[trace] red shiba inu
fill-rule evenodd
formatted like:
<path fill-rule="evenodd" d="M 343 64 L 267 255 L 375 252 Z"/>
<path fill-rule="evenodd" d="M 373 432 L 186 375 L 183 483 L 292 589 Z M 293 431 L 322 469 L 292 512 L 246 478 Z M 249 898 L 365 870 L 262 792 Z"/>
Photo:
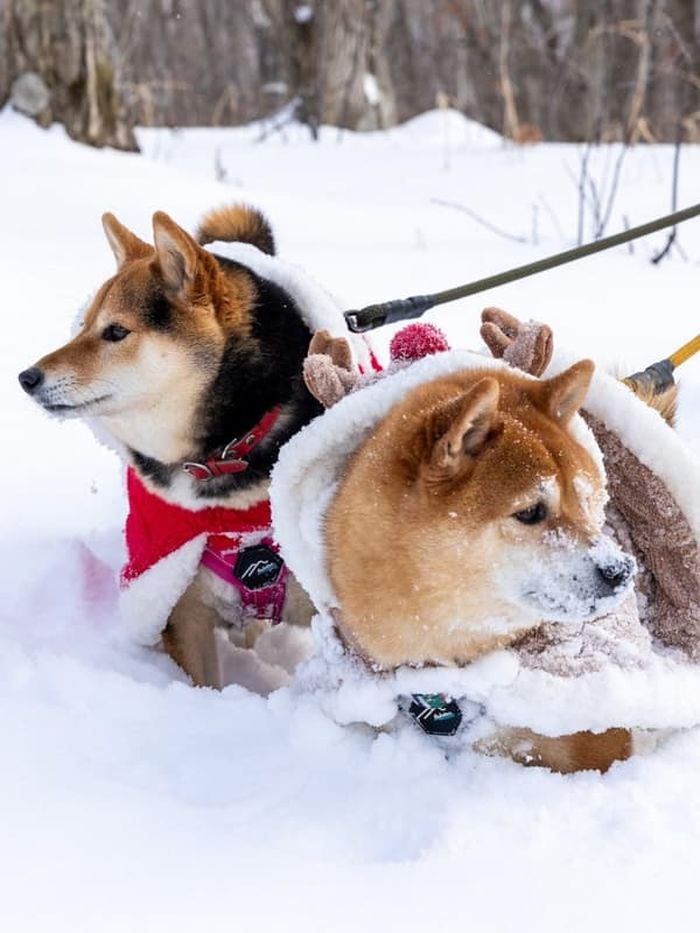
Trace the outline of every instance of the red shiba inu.
<path fill-rule="evenodd" d="M 343 609 L 343 633 L 380 669 L 418 663 L 462 664 L 487 651 L 505 645 L 543 619 L 590 619 L 627 589 L 635 563 L 602 537 L 604 495 L 602 475 L 588 452 L 568 431 L 569 422 L 583 401 L 593 366 L 585 360 L 553 379 L 540 382 L 507 371 L 473 370 L 432 381 L 410 392 L 354 455 L 327 517 L 331 580 Z"/>
<path fill-rule="evenodd" d="M 583 360 L 552 379 L 539 381 L 505 369 L 468 369 L 421 384 L 397 403 L 353 454 L 327 513 L 326 542 L 330 579 L 340 607 L 337 626 L 344 641 L 376 670 L 391 670 L 401 665 L 462 665 L 493 649 L 509 645 L 546 619 L 581 623 L 610 611 L 628 594 L 636 562 L 603 535 L 605 495 L 602 470 L 572 430 L 572 420 L 585 399 L 594 364 Z M 630 733 L 619 729 L 596 736 L 585 732 L 552 740 L 519 730 L 499 736 L 496 745 L 521 760 L 546 764 L 559 770 L 606 766 L 630 754 Z"/>

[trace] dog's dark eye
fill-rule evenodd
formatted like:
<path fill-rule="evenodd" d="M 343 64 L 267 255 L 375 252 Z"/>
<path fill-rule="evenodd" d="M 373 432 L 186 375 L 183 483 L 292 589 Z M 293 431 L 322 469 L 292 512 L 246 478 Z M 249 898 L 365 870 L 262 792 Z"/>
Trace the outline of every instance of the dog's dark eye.
<path fill-rule="evenodd" d="M 102 339 L 111 342 L 117 342 L 123 340 L 130 332 L 129 330 L 118 324 L 111 324 L 106 327 L 102 333 Z"/>
<path fill-rule="evenodd" d="M 542 502 L 538 502 L 537 504 L 527 509 L 514 513 L 513 517 L 523 524 L 532 525 L 542 522 L 547 518 L 547 508 Z"/>

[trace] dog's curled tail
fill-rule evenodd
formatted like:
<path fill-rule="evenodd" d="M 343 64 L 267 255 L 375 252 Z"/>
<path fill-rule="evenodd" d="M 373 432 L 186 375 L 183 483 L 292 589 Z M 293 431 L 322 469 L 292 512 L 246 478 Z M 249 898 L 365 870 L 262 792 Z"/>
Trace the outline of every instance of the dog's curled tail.
<path fill-rule="evenodd" d="M 197 229 L 196 239 L 202 246 L 217 241 L 250 243 L 269 255 L 275 255 L 275 243 L 271 228 L 267 220 L 261 212 L 247 205 L 241 204 L 234 204 L 209 211 L 202 219 Z"/>
<path fill-rule="evenodd" d="M 626 383 L 640 400 L 659 413 L 670 426 L 674 428 L 677 412 L 679 388 L 676 384 L 671 385 L 659 393 L 651 387 L 642 385 L 630 385 Z"/>

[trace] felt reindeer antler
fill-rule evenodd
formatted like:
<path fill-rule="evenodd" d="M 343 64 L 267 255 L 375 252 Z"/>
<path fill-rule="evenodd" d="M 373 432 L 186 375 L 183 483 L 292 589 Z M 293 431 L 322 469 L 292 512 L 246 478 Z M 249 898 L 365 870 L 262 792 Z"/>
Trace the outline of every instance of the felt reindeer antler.
<path fill-rule="evenodd" d="M 482 313 L 481 334 L 493 356 L 503 359 L 511 365 L 535 376 L 540 376 L 552 359 L 553 337 L 550 328 L 536 322 L 523 323 L 503 310 L 496 308 L 487 308 Z M 326 408 L 330 408 L 354 389 L 361 377 L 354 371 L 350 343 L 344 338 L 332 337 L 326 329 L 314 333 L 303 368 L 304 381 L 311 394 Z M 443 333 L 431 324 L 412 324 L 397 333 L 391 341 L 391 359 L 398 364 L 406 364 L 430 354 L 447 350 L 449 346 Z"/>
<path fill-rule="evenodd" d="M 351 350 L 347 339 L 333 337 L 325 329 L 314 334 L 304 364 L 303 371 L 305 383 L 310 392 L 325 408 L 329 408 L 355 389 L 360 380 L 373 377 L 363 376 L 354 370 Z M 431 324 L 417 322 L 408 325 L 394 335 L 390 344 L 390 367 L 403 367 L 432 354 L 450 350 L 447 339 L 440 329 Z"/>
<path fill-rule="evenodd" d="M 494 357 L 503 359 L 512 366 L 532 375 L 539 376 L 545 371 L 551 360 L 553 349 L 553 337 L 551 329 L 546 325 L 531 321 L 524 323 L 499 308 L 489 307 L 482 312 L 481 336 Z"/>
<path fill-rule="evenodd" d="M 322 330 L 315 333 L 311 341 L 308 354 L 303 365 L 303 374 L 305 383 L 309 391 L 325 408 L 329 408 L 339 401 L 353 389 L 359 377 L 353 370 L 352 354 L 349 342 L 344 338 L 333 338 L 327 330 Z"/>

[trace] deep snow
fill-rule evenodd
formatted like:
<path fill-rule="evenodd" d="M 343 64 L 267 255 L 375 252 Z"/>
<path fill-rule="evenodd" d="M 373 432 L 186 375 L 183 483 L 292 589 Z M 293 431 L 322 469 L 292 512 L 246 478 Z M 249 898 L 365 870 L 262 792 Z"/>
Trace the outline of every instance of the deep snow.
<path fill-rule="evenodd" d="M 284 690 L 265 700 L 234 686 L 219 694 L 190 688 L 166 658 L 116 642 L 113 573 L 121 559 L 120 524 L 124 510 L 120 465 L 79 423 L 52 423 L 21 395 L 15 373 L 64 341 L 84 296 L 112 272 L 113 260 L 98 223 L 106 209 L 148 238 L 151 212 L 163 208 L 188 227 L 211 205 L 242 198 L 265 208 L 275 226 L 282 256 L 302 264 L 349 306 L 445 287 L 570 246 L 576 236 L 580 148 L 550 145 L 516 150 L 453 113 L 431 113 L 391 133 L 361 136 L 327 130 L 317 146 L 296 128 L 257 143 L 261 129 L 142 132 L 143 156 L 93 152 L 5 111 L 0 117 L 3 205 L 0 244 L 6 288 L 0 370 L 3 498 L 0 508 L 0 722 L 4 751 L 0 782 L 0 920 L 11 930 L 258 930 L 530 930 L 696 929 L 693 889 L 700 860 L 700 733 L 674 734 L 653 753 L 617 766 L 607 775 L 558 776 L 466 753 L 448 762 L 418 734 L 381 735 L 334 724 L 312 700 Z M 647 260 L 664 235 L 490 293 L 431 314 L 456 345 L 478 347 L 478 311 L 487 303 L 550 322 L 560 343 L 629 371 L 667 354 L 695 334 L 700 222 L 690 222 L 678 234 L 689 261 L 675 257 L 654 268 Z M 646 146 L 627 155 L 608 232 L 669 210 L 671 148 Z M 686 364 L 680 434 L 700 450 L 700 361 Z M 530 237 L 537 204 L 537 244 L 506 241 L 432 199 L 460 202 L 509 232 Z M 700 150 L 688 147 L 681 158 L 680 204 L 696 201 Z M 611 175 L 615 147 L 592 155 L 595 176 Z"/>

